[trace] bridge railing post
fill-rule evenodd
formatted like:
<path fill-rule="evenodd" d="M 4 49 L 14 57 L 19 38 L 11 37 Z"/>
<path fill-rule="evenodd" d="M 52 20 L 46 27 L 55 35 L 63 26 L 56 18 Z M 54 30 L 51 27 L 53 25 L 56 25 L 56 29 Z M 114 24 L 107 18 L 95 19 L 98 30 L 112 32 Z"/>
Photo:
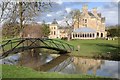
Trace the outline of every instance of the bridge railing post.
<path fill-rule="evenodd" d="M 5 50 L 4 49 L 4 45 L 2 48 L 2 52 L 3 54 Z"/>
<path fill-rule="evenodd" d="M 11 46 L 11 50 L 12 48 L 12 41 L 10 42 Z"/>
<path fill-rule="evenodd" d="M 26 41 L 26 45 L 28 46 L 28 38 Z"/>

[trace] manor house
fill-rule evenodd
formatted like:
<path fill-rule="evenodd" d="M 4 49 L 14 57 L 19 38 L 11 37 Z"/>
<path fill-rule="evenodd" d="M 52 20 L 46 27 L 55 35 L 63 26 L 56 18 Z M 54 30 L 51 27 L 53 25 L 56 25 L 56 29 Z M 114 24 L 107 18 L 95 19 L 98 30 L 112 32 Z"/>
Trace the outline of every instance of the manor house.
<path fill-rule="evenodd" d="M 71 33 L 71 38 L 74 39 L 91 39 L 102 38 L 106 37 L 107 32 L 105 30 L 105 17 L 103 17 L 100 15 L 102 14 L 97 12 L 97 8 L 93 8 L 93 10 L 92 11 L 88 11 L 88 6 L 86 5 L 85 4 L 82 8 L 82 12 L 80 12 L 80 18 L 74 18 L 74 25 L 71 27 L 73 27 Z M 59 25 L 55 19 L 52 23 L 52 24 L 49 25 L 50 29 L 50 34 L 49 38 L 59 38 L 68 37 L 69 34 L 68 34 L 70 30 L 69 27 L 63 27 L 59 26 Z"/>

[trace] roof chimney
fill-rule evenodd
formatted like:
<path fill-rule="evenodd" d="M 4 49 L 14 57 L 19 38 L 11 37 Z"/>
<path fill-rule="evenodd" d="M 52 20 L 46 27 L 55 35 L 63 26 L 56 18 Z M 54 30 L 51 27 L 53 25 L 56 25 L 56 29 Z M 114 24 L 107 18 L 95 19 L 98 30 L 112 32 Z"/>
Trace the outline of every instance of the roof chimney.
<path fill-rule="evenodd" d="M 94 15 L 97 15 L 97 8 L 93 8 L 93 11 L 92 11 Z"/>
<path fill-rule="evenodd" d="M 83 5 L 82 9 L 83 13 L 88 13 L 88 5 Z"/>

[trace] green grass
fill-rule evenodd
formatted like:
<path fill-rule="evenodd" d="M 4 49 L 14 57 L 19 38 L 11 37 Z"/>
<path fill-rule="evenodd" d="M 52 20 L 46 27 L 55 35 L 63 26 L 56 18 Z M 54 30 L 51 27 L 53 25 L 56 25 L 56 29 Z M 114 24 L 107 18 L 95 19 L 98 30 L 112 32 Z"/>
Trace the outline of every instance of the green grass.
<path fill-rule="evenodd" d="M 114 60 L 119 60 L 120 56 L 120 54 L 117 53 L 120 52 L 120 46 L 118 46 L 118 40 L 106 40 L 98 39 L 96 40 L 75 40 L 67 41 L 61 40 L 64 42 L 66 42 L 74 46 L 76 50 L 77 50 L 77 46 L 79 45 L 80 46 L 80 50 L 79 51 L 74 51 L 71 53 L 69 54 L 76 56 L 92 57 L 97 57 L 98 59 L 98 57 L 102 58 L 106 58 Z"/>
<path fill-rule="evenodd" d="M 63 74 L 55 72 L 40 72 L 33 70 L 30 68 L 23 67 L 12 65 L 2 65 L 2 77 L 5 78 L 101 78 L 103 77 L 98 77 L 91 75 L 87 75 L 73 74 Z"/>

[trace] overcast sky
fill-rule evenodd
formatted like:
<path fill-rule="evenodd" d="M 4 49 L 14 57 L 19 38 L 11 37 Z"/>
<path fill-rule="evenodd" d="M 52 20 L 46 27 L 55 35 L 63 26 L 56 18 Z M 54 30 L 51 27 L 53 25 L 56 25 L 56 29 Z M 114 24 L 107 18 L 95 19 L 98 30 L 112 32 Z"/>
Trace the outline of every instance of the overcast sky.
<path fill-rule="evenodd" d="M 100 0 L 98 1 L 100 2 L 96 2 L 99 0 L 96 1 L 97 0 L 86 0 L 82 1 L 84 0 L 69 0 L 69 2 L 64 2 L 64 0 L 54 0 L 54 3 L 52 3 L 52 7 L 50 7 L 49 11 L 43 13 L 36 17 L 35 21 L 38 22 L 42 22 L 44 19 L 46 23 L 50 23 L 54 20 L 52 19 L 56 19 L 59 23 L 65 22 L 63 20 L 66 14 L 67 15 L 71 10 L 76 9 L 80 9 L 78 10 L 82 11 L 82 6 L 85 4 L 89 5 L 88 6 L 88 10 L 90 11 L 93 9 L 91 8 L 97 7 L 98 11 L 98 12 L 102 13 L 102 16 L 105 17 L 106 17 L 106 25 L 113 25 L 118 24 L 118 1 L 120 0 L 110 0 L 112 1 L 108 0 Z M 83 2 L 85 1 L 86 1 L 87 2 Z"/>
<path fill-rule="evenodd" d="M 60 2 L 55 4 L 53 4 L 50 10 L 52 12 L 48 12 L 44 13 L 38 17 L 37 16 L 36 21 L 40 22 L 44 20 L 47 22 L 49 22 L 49 23 L 53 21 L 53 19 L 55 19 L 59 22 L 61 22 L 64 18 L 65 16 L 63 15 L 65 15 L 71 11 L 71 10 L 76 9 L 80 9 L 78 10 L 82 11 L 82 6 L 85 4 L 89 5 L 88 6 L 88 10 L 90 11 L 93 9 L 91 8 L 97 7 L 98 12 L 102 13 L 102 16 L 105 17 L 106 17 L 106 25 L 114 25 L 118 23 L 118 3 L 116 2 Z"/>

